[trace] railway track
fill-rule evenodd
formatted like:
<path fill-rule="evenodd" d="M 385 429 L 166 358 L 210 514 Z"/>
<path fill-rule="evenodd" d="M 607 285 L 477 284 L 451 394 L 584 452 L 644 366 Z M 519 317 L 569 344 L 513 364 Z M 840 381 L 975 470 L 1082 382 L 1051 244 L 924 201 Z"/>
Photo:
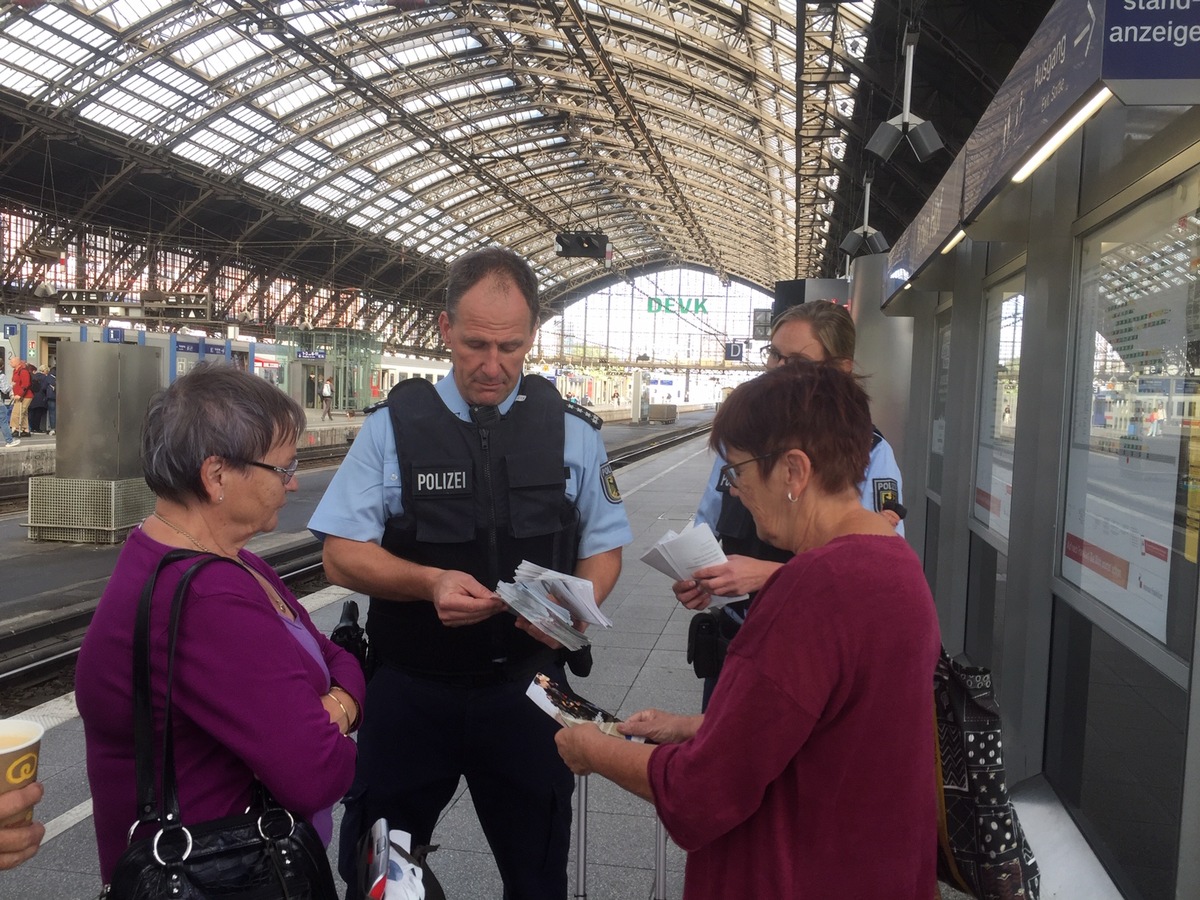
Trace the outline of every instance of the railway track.
<path fill-rule="evenodd" d="M 37 680 L 47 671 L 72 664 L 108 578 L 102 578 L 72 586 L 65 603 L 62 589 L 55 590 L 53 598 L 47 598 L 47 608 L 5 623 L 0 634 L 0 697 L 14 685 Z M 306 535 L 260 554 L 287 583 L 311 575 L 322 569 L 321 546 L 316 539 Z M 711 426 L 705 425 L 678 430 L 616 450 L 609 458 L 614 470 L 664 451 L 708 432 Z M 324 465 L 345 455 L 346 448 L 315 448 L 299 453 L 302 469 Z M 29 605 L 34 608 L 40 607 L 35 596 Z"/>

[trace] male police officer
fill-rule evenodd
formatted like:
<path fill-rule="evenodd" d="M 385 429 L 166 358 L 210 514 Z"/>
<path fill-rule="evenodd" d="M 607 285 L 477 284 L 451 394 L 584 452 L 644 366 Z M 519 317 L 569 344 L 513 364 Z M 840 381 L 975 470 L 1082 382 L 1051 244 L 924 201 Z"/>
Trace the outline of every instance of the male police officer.
<path fill-rule="evenodd" d="M 355 783 L 346 800 L 338 867 L 354 891 L 354 846 L 378 816 L 413 835 L 415 844 L 428 843 L 437 819 L 464 775 L 510 900 L 564 900 L 573 779 L 555 750 L 553 722 L 524 696 L 535 671 L 564 677 L 558 645 L 527 622 L 513 618 L 493 590 L 523 558 L 592 580 L 598 602 L 610 592 L 621 570 L 621 547 L 633 539 L 593 414 L 564 400 L 548 381 L 521 373 L 538 321 L 537 283 L 528 263 L 507 250 L 487 247 L 453 262 L 438 328 L 452 358 L 451 376 L 434 386 L 419 378 L 400 383 L 389 395 L 386 412 L 370 415 L 309 523 L 323 542 L 329 580 L 371 595 L 367 629 L 377 668 L 369 684 Z"/>

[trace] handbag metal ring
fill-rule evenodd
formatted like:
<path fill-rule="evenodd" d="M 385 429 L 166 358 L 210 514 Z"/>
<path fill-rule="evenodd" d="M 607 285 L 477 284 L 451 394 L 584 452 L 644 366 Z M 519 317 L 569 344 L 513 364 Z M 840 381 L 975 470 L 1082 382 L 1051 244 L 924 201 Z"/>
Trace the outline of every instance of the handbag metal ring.
<path fill-rule="evenodd" d="M 285 808 L 280 807 L 269 811 L 276 813 L 282 813 L 287 816 L 289 824 L 287 832 L 276 837 L 272 837 L 265 832 L 263 825 L 264 820 L 267 814 L 260 814 L 257 823 L 258 830 L 261 837 L 265 840 L 274 840 L 282 838 L 290 837 L 294 831 L 295 825 L 295 820 L 290 811 Z"/>
<path fill-rule="evenodd" d="M 159 842 L 166 829 L 160 829 L 153 838 L 152 845 L 152 853 L 156 862 L 163 866 L 168 865 L 162 858 L 159 853 Z M 189 857 L 193 847 L 193 842 L 192 837 L 189 831 L 186 827 L 180 826 L 180 830 L 186 838 L 186 842 L 183 853 L 177 862 L 183 862 Z"/>

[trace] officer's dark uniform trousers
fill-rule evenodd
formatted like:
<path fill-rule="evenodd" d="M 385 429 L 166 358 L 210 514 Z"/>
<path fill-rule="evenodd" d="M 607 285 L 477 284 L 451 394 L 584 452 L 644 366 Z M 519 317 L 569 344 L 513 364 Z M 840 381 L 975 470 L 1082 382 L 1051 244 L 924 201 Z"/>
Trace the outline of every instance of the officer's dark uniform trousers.
<path fill-rule="evenodd" d="M 416 845 L 428 843 L 437 820 L 463 775 L 504 883 L 506 900 L 562 900 L 566 897 L 573 777 L 557 753 L 553 736 L 559 727 L 524 695 L 533 674 L 540 670 L 566 681 L 559 655 L 520 631 L 507 611 L 470 627 L 443 627 L 429 601 L 401 602 L 371 598 L 367 629 L 377 667 L 368 685 L 357 770 L 341 832 L 340 871 L 353 887 L 353 846 L 380 816 L 412 834 Z M 544 378 L 525 376 L 520 398 L 502 420 L 494 407 L 471 411 L 477 422 L 465 423 L 448 411 L 429 383 L 417 378 L 399 384 L 388 398 L 397 439 L 405 512 L 387 522 L 383 547 L 417 563 L 468 572 L 489 588 L 510 579 L 522 558 L 568 572 L 574 570 L 578 513 L 565 499 L 563 399 Z"/>

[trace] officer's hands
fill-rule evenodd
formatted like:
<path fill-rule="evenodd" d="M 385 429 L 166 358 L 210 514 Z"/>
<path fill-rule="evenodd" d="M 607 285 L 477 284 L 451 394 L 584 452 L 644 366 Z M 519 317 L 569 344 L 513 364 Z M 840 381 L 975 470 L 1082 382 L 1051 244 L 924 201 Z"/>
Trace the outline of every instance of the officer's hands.
<path fill-rule="evenodd" d="M 538 641 L 553 649 L 557 650 L 562 648 L 562 644 L 555 639 L 539 629 L 532 623 L 522 616 L 518 616 L 516 622 L 517 627 Z M 581 632 L 586 630 L 588 623 L 572 619 L 572 627 Z M 561 600 L 551 595 L 551 599 L 555 600 L 560 606 L 566 606 Z"/>
<path fill-rule="evenodd" d="M 686 608 L 698 611 L 706 609 L 710 603 L 711 595 L 699 582 L 692 580 L 683 580 L 672 583 L 672 589 L 678 601 Z"/>
<path fill-rule="evenodd" d="M 624 735 L 645 737 L 648 741 L 659 744 L 676 743 L 689 739 L 694 736 L 703 720 L 703 715 L 683 716 L 652 708 L 637 712 L 618 724 L 618 730 Z"/>
<path fill-rule="evenodd" d="M 440 621 L 448 627 L 459 627 L 479 623 L 507 607 L 495 592 L 488 589 L 467 573 L 454 570 L 445 570 L 435 580 L 432 593 L 432 601 Z"/>
<path fill-rule="evenodd" d="M 739 555 L 730 555 L 725 563 L 700 569 L 693 573 L 695 579 L 709 594 L 721 597 L 734 597 L 758 591 L 770 576 L 780 567 L 780 563 L 767 561 Z"/>

